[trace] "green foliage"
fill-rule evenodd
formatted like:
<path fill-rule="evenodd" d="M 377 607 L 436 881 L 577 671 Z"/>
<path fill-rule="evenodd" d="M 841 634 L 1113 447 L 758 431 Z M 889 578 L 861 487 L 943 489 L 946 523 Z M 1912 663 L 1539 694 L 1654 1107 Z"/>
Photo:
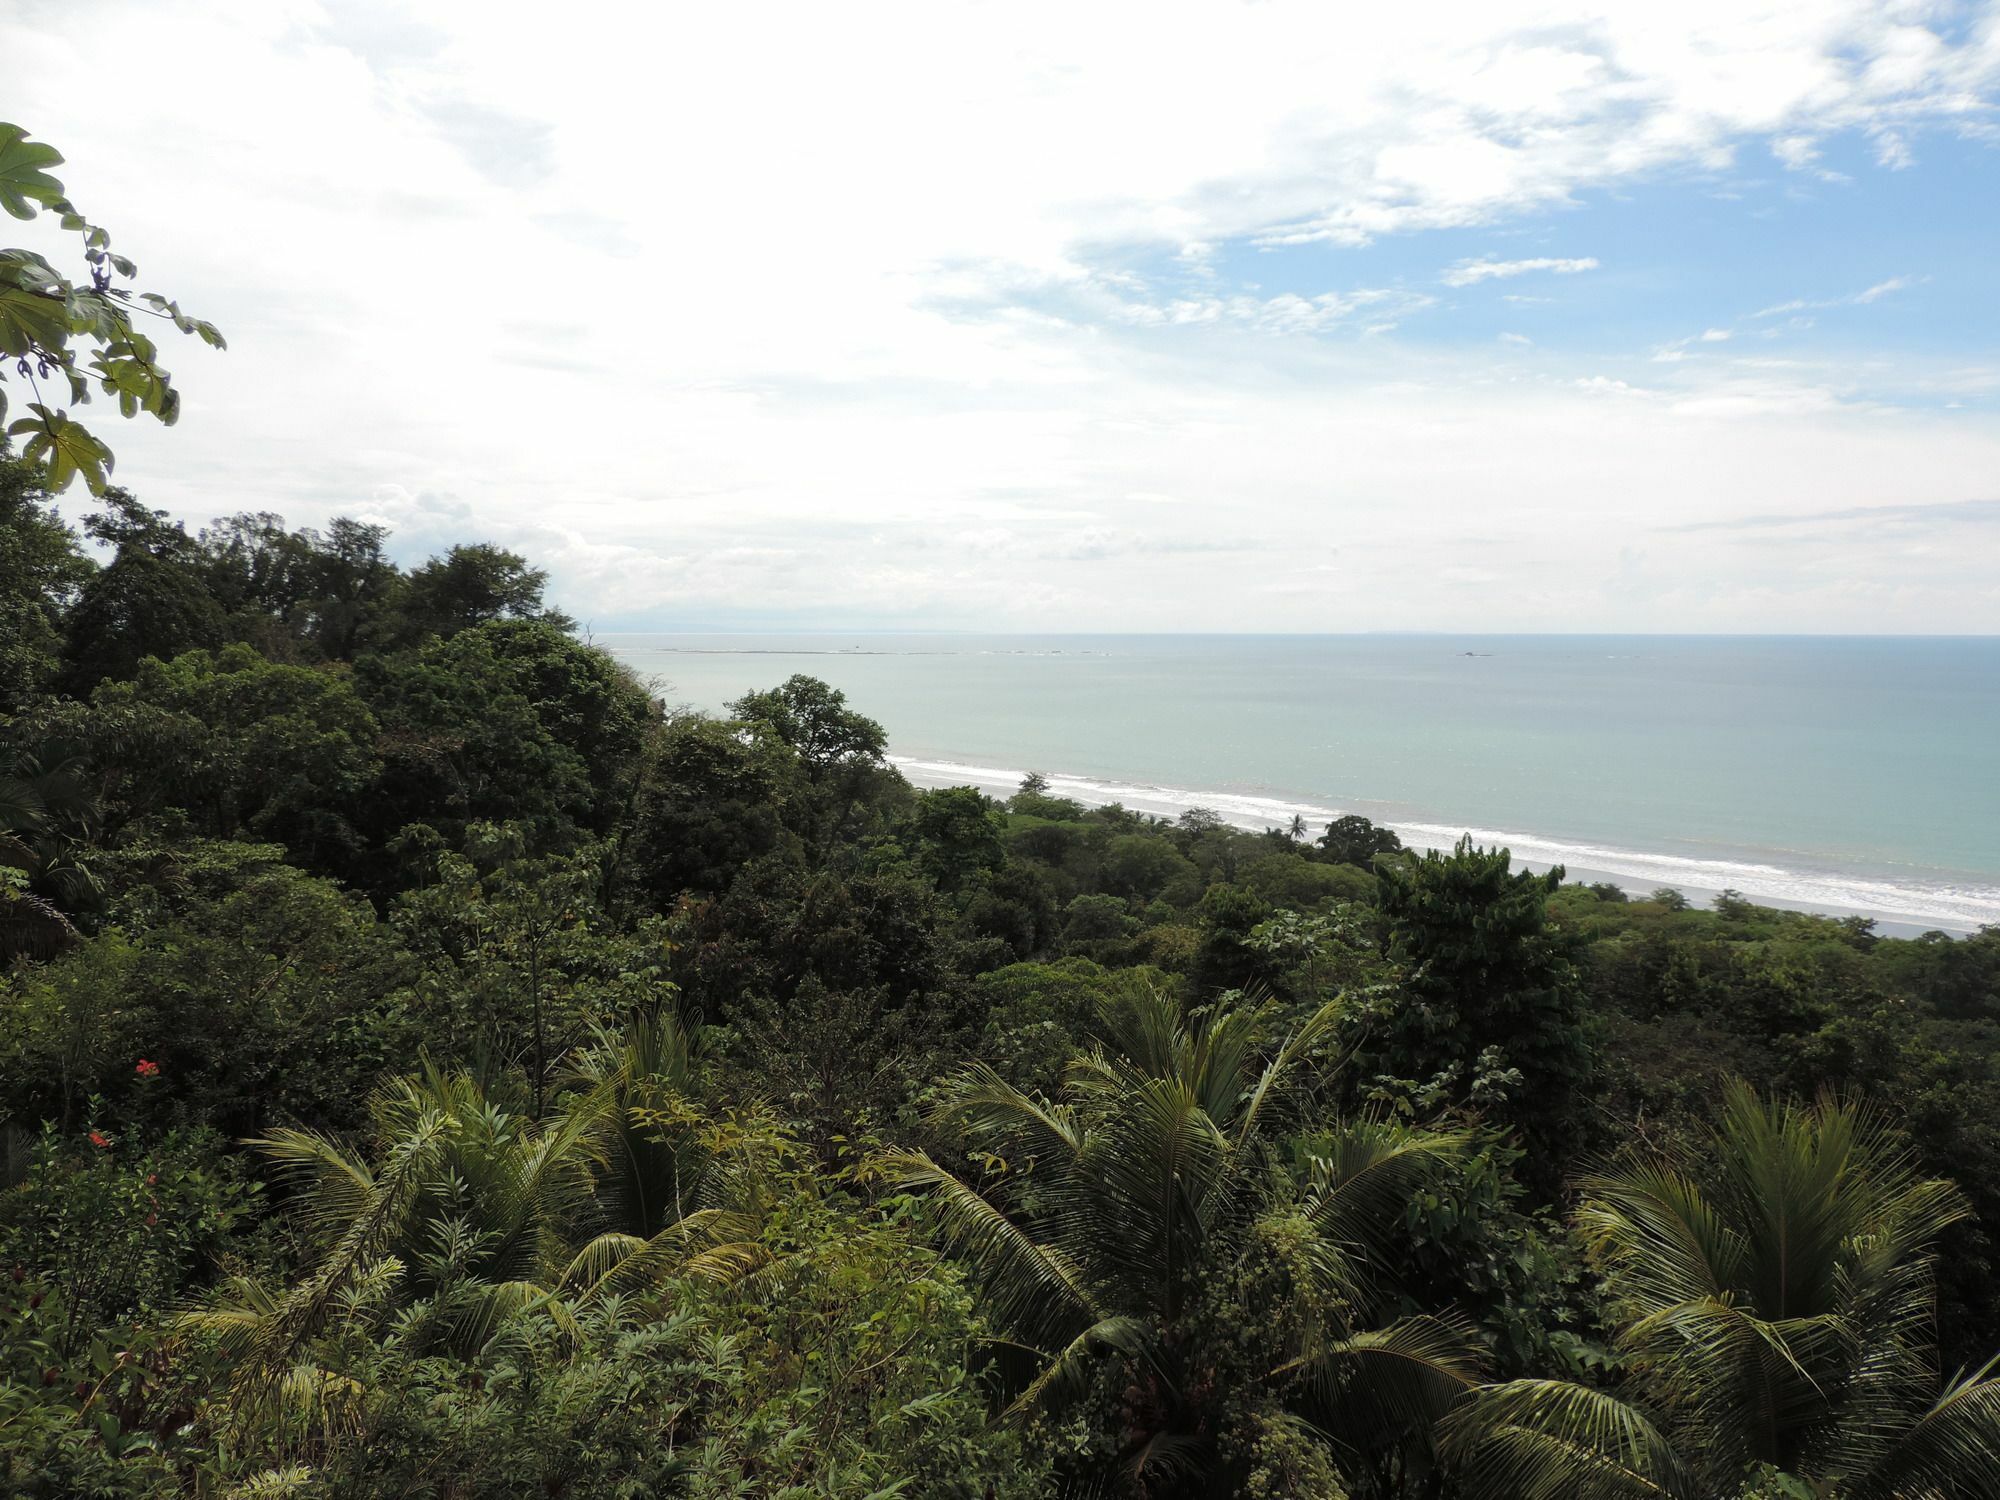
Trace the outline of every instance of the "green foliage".
<path fill-rule="evenodd" d="M 1506 1099 L 1490 1089 L 1481 1102 L 1489 1116 L 1520 1127 L 1543 1188 L 1551 1187 L 1564 1145 L 1574 1145 L 1589 1064 L 1567 944 L 1548 923 L 1546 902 L 1562 878 L 1560 869 L 1541 875 L 1511 871 L 1508 851 L 1476 849 L 1467 837 L 1448 855 L 1433 850 L 1420 859 L 1382 863 L 1379 901 L 1390 956 L 1405 973 L 1398 993 L 1379 996 L 1370 1011 L 1363 1056 L 1370 1071 L 1402 1078 L 1439 1081 L 1468 1104 L 1480 1075 L 1519 1074 Z"/>
<path fill-rule="evenodd" d="M 65 1135 L 47 1126 L 28 1153 L 23 1179 L 0 1196 L 0 1265 L 20 1268 L 45 1299 L 40 1324 L 44 1341 L 56 1361 L 72 1360 L 110 1325 L 139 1313 L 156 1315 L 170 1311 L 251 1219 L 255 1189 L 214 1164 L 218 1141 L 201 1133 L 170 1132 L 148 1145 L 137 1130 L 119 1131 L 88 1113 L 79 1129 Z"/>
<path fill-rule="evenodd" d="M 75 535 L 49 504 L 35 467 L 0 455 L 0 715 L 17 712 L 52 687 L 60 670 L 63 625 L 78 593 L 94 569 L 78 547 Z"/>
<path fill-rule="evenodd" d="M 697 715 L 671 718 L 651 744 L 623 861 L 632 879 L 657 905 L 668 906 L 684 891 L 716 895 L 728 889 L 743 868 L 787 844 L 804 791 L 796 760 L 769 730 L 739 727 Z"/>
<path fill-rule="evenodd" d="M 1400 852 L 1404 846 L 1393 830 L 1375 825 L 1365 817 L 1348 813 L 1329 823 L 1317 843 L 1324 857 L 1331 862 L 1368 868 L 1377 856 Z"/>
<path fill-rule="evenodd" d="M 1591 1182 L 1577 1225 L 1604 1275 L 1617 1325 L 1614 1348 L 1632 1373 L 1629 1398 L 1539 1379 L 1491 1386 L 1451 1421 L 1452 1443 L 1469 1475 L 1496 1492 L 1621 1496 L 1642 1491 L 1688 1497 L 1755 1490 L 1785 1475 L 1802 1476 L 1810 1494 L 1862 1498 L 1992 1492 L 2000 1482 L 2000 1381 L 1979 1375 L 1939 1381 L 1929 1320 L 1934 1245 L 1965 1209 L 1949 1183 L 1921 1177 L 1875 1122 L 1828 1097 L 1809 1108 L 1765 1103 L 1741 1085 L 1730 1092 L 1720 1124 L 1696 1156 L 1658 1158 Z"/>
<path fill-rule="evenodd" d="M 117 904 L 137 936 L 111 928 L 53 963 L 0 982 L 10 1024 L 0 1031 L 0 1060 L 11 1083 L 9 1105 L 25 1116 L 75 1121 L 85 1098 L 99 1093 L 132 1119 L 214 1123 L 239 1132 L 274 1114 L 345 1123 L 381 1072 L 412 1059 L 425 1031 L 405 988 L 413 975 L 409 960 L 366 903 L 331 884 L 270 860 L 230 859 L 220 877 L 229 887 L 213 895 L 199 888 L 204 876 L 194 860 L 161 853 L 145 865 L 149 884 Z M 161 1070 L 150 1082 L 133 1073 L 141 1057 Z"/>
<path fill-rule="evenodd" d="M 432 559 L 409 575 L 399 597 L 401 638 L 412 644 L 434 637 L 447 639 L 463 631 L 504 620 L 545 622 L 561 633 L 573 622 L 542 604 L 548 575 L 518 555 L 488 544 L 454 546 L 441 558 Z"/>
<path fill-rule="evenodd" d="M 1003 858 L 999 820 L 982 795 L 969 787 L 933 789 L 919 794 L 903 835 L 915 853 L 916 863 L 940 890 L 950 893 L 962 890 L 979 875 L 997 869 Z"/>
<path fill-rule="evenodd" d="M 88 402 L 94 390 L 116 400 L 123 417 L 144 412 L 171 426 L 178 416 L 179 395 L 158 359 L 158 346 L 135 322 L 135 317 L 154 316 L 220 350 L 225 341 L 212 324 L 185 315 L 171 299 L 116 284 L 137 277 L 134 263 L 111 250 L 108 232 L 83 218 L 51 171 L 64 161 L 56 149 L 31 139 L 22 127 L 0 121 L 0 206 L 16 219 L 29 220 L 46 210 L 81 240 L 86 276 L 74 281 L 35 251 L 0 248 L 0 385 L 15 378 L 27 380 L 34 397 L 27 416 L 4 429 L 9 436 L 22 439 L 24 460 L 45 472 L 49 489 L 60 494 L 80 473 L 93 494 L 103 493 L 114 460 L 109 448 L 70 415 L 65 406 Z M 7 416 L 7 393 L 0 388 L 0 422 Z"/>
<path fill-rule="evenodd" d="M 382 727 L 377 749 L 384 762 L 373 825 L 384 837 L 408 823 L 427 822 L 455 841 L 473 821 L 514 821 L 526 829 L 537 848 L 558 849 L 575 844 L 580 831 L 603 828 L 630 799 L 650 710 L 642 690 L 605 654 L 576 641 L 547 620 L 503 620 L 472 626 L 411 652 L 366 657 L 357 665 L 357 686 Z"/>
<path fill-rule="evenodd" d="M 1467 1384 L 1475 1365 L 1461 1329 L 1428 1316 L 1375 1324 L 1381 1298 L 1369 1254 L 1389 1242 L 1405 1197 L 1462 1148 L 1459 1136 L 1354 1122 L 1324 1135 L 1297 1182 L 1272 1176 L 1272 1148 L 1300 1123 L 1320 1082 L 1335 1016 L 1324 1009 L 1288 1035 L 1269 1035 L 1267 1012 L 1246 1004 L 1188 1017 L 1172 998 L 1152 992 L 1113 998 L 1098 1015 L 1106 1043 L 1074 1061 L 1056 1098 L 1021 1091 L 984 1064 L 967 1068 L 940 1103 L 937 1121 L 962 1135 L 979 1176 L 958 1176 L 918 1150 L 887 1153 L 881 1167 L 898 1181 L 929 1193 L 948 1240 L 973 1270 L 994 1318 L 1015 1342 L 1007 1362 L 1018 1366 L 1012 1415 L 1053 1419 L 1094 1406 L 1119 1438 L 1062 1453 L 1081 1474 L 1108 1462 L 1156 1493 L 1226 1493 L 1263 1447 L 1260 1434 L 1294 1416 L 1336 1436 L 1344 1452 L 1336 1463 L 1366 1479 L 1370 1464 L 1412 1443 L 1420 1453 L 1428 1425 Z"/>
<path fill-rule="evenodd" d="M 845 694 L 814 678 L 798 673 L 774 690 L 749 694 L 729 706 L 741 720 L 766 725 L 784 743 L 795 750 L 811 776 L 818 781 L 841 767 L 880 760 L 887 739 L 881 725 L 846 707 Z"/>
<path fill-rule="evenodd" d="M 82 696 L 99 682 L 131 678 L 141 661 L 150 657 L 170 658 L 187 651 L 220 645 L 225 628 L 222 612 L 183 558 L 149 549 L 143 542 L 120 543 L 111 562 L 88 578 L 69 617 L 63 656 L 62 688 L 72 696 Z"/>
<path fill-rule="evenodd" d="M 304 864 L 321 868 L 355 851 L 360 841 L 352 821 L 380 769 L 373 755 L 378 725 L 346 677 L 272 662 L 240 643 L 216 653 L 194 651 L 165 662 L 149 657 L 131 682 L 106 684 L 95 697 L 96 706 L 112 717 L 129 708 L 175 716 L 184 727 L 174 758 L 125 766 L 125 798 L 146 808 L 176 807 L 194 815 L 199 832 L 225 840 L 244 833 L 281 842 Z"/>

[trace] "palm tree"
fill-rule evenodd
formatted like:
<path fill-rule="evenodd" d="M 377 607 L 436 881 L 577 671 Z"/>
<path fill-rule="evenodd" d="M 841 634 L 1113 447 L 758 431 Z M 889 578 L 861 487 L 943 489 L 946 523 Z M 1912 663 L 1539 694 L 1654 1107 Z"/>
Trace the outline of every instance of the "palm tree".
<path fill-rule="evenodd" d="M 603 1033 L 577 1070 L 581 1089 L 545 1121 L 508 1108 L 471 1075 L 433 1070 L 389 1084 L 371 1104 L 370 1150 L 358 1151 L 320 1132 L 281 1129 L 252 1144 L 296 1184 L 298 1208 L 320 1249 L 310 1270 L 284 1295 L 235 1283 L 225 1304 L 189 1316 L 189 1325 L 215 1333 L 247 1380 L 283 1372 L 352 1289 L 366 1282 L 391 1309 L 425 1301 L 455 1310 L 435 1331 L 442 1344 L 461 1349 L 479 1346 L 508 1314 L 532 1304 L 565 1310 L 614 1292 L 636 1291 L 670 1270 L 725 1279 L 755 1264 L 753 1191 L 764 1137 L 711 1124 L 693 1102 L 700 1043 L 667 1009 L 635 1015 L 621 1034 Z"/>
<path fill-rule="evenodd" d="M 1698 1151 L 1592 1180 L 1577 1224 L 1601 1270 L 1619 1321 L 1614 1344 L 1629 1369 L 1629 1397 L 1561 1382 L 1524 1380 L 1489 1386 L 1446 1422 L 1446 1445 L 1477 1494 L 1588 1499 L 1648 1495 L 1690 1500 L 1737 1494 L 1759 1474 L 1784 1473 L 1837 1500 L 1921 1500 L 1925 1497 L 2000 1496 L 2000 1386 L 1992 1366 L 1943 1382 L 1935 1363 L 1932 1257 L 1938 1235 L 1967 1212 L 1950 1184 L 1921 1176 L 1875 1121 L 1853 1105 L 1824 1097 L 1811 1106 L 1764 1102 L 1740 1083 L 1729 1091 L 1716 1132 Z"/>
<path fill-rule="evenodd" d="M 970 1266 L 1003 1338 L 996 1352 L 1019 1373 L 1012 1417 L 1060 1407 L 1091 1395 L 1122 1404 L 1125 1473 L 1155 1494 L 1181 1480 L 1214 1482 L 1225 1450 L 1243 1455 L 1259 1447 L 1242 1422 L 1293 1436 L 1326 1433 L 1352 1470 L 1427 1428 L 1475 1376 L 1466 1330 L 1443 1318 L 1415 1317 L 1376 1326 L 1382 1298 L 1370 1262 L 1391 1240 L 1411 1191 L 1464 1148 L 1462 1136 L 1366 1122 L 1334 1128 L 1326 1151 L 1295 1172 L 1285 1166 L 1280 1146 L 1304 1127 L 1330 1070 L 1326 1057 L 1335 1009 L 1329 1005 L 1272 1046 L 1267 1008 L 1242 1001 L 1191 1017 L 1164 994 L 1110 1000 L 1102 1016 L 1105 1044 L 1071 1064 L 1058 1100 L 1028 1095 L 980 1064 L 959 1077 L 938 1114 L 990 1169 L 984 1192 L 919 1151 L 889 1152 L 884 1165 L 903 1185 L 928 1191 L 948 1240 Z"/>
<path fill-rule="evenodd" d="M 714 1120 L 702 1106 L 704 1041 L 701 1028 L 686 1026 L 670 1007 L 661 1006 L 633 1015 L 620 1034 L 602 1030 L 572 1071 L 583 1091 L 570 1110 L 589 1121 L 583 1142 L 591 1164 L 598 1231 L 573 1257 L 562 1278 L 563 1288 L 587 1300 L 615 1291 L 632 1291 L 670 1268 L 722 1280 L 753 1268 L 763 1256 L 756 1242 L 767 1186 L 766 1168 L 780 1147 L 774 1127 Z"/>

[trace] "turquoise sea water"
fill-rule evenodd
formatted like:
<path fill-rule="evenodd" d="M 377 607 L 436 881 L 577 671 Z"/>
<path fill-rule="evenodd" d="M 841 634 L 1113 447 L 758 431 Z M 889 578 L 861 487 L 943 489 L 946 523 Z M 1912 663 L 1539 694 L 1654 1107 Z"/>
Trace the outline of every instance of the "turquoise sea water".
<path fill-rule="evenodd" d="M 888 730 L 892 757 L 923 784 L 971 782 L 1003 792 L 1034 768 L 1068 794 L 1171 814 L 1200 803 L 1252 828 L 1353 810 L 1397 827 L 1416 845 L 1446 843 L 1463 831 L 1511 846 L 1520 858 L 1643 889 L 1668 883 L 1699 894 L 1729 886 L 1773 903 L 1873 914 L 1894 925 L 1965 930 L 2000 919 L 2000 638 L 1287 636 L 633 635 L 601 638 L 670 701 L 709 710 L 800 671 L 827 679 Z"/>

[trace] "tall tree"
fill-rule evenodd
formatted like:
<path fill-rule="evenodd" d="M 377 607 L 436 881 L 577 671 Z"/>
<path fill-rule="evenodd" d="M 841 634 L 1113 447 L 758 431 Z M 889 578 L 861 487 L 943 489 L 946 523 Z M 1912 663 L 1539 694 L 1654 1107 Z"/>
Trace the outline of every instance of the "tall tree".
<path fill-rule="evenodd" d="M 548 574 L 517 554 L 489 544 L 455 545 L 442 558 L 433 558 L 409 574 L 401 599 L 402 627 L 406 640 L 414 645 L 430 637 L 448 637 L 483 624 L 503 620 L 541 620 L 566 631 L 572 623 L 566 616 L 544 607 L 543 596 Z"/>
<path fill-rule="evenodd" d="M 149 509 L 123 489 L 109 489 L 103 495 L 103 509 L 84 520 L 85 531 L 114 550 L 111 562 L 86 580 L 67 622 L 62 687 L 71 696 L 85 696 L 99 681 L 128 679 L 147 656 L 168 659 L 185 651 L 222 644 L 226 618 L 203 578 L 196 541 L 163 512 Z"/>
<path fill-rule="evenodd" d="M 1373 999 L 1363 1012 L 1373 1032 L 1363 1044 L 1362 1062 L 1372 1071 L 1441 1087 L 1462 1102 L 1478 1102 L 1496 1121 L 1520 1127 L 1529 1151 L 1529 1170 L 1543 1190 L 1552 1191 L 1574 1146 L 1581 1091 L 1589 1076 L 1589 1058 L 1580 1020 L 1577 984 L 1565 938 L 1548 922 L 1547 899 L 1561 882 L 1561 868 L 1539 875 L 1512 871 L 1509 851 L 1476 849 L 1468 836 L 1451 851 L 1382 865 L 1378 899 L 1389 955 L 1404 971 L 1398 992 Z"/>
<path fill-rule="evenodd" d="M 765 724 L 797 752 L 814 781 L 822 780 L 838 766 L 879 761 L 887 741 L 882 725 L 848 708 L 845 694 L 820 680 L 797 673 L 776 689 L 746 695 L 730 705 L 731 712 L 742 719 Z"/>

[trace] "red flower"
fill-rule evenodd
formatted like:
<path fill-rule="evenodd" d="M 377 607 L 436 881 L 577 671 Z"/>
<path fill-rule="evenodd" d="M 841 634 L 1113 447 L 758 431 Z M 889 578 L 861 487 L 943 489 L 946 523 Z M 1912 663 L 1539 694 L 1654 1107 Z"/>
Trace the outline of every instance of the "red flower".
<path fill-rule="evenodd" d="M 135 1071 L 141 1078 L 152 1078 L 159 1074 L 161 1067 L 155 1062 L 142 1058 L 136 1063 Z"/>
<path fill-rule="evenodd" d="M 152 1227 L 156 1225 L 158 1221 L 158 1217 L 156 1213 L 149 1213 L 145 1221 L 147 1227 Z"/>
<path fill-rule="evenodd" d="M 109 1139 L 100 1132 L 93 1130 L 88 1135 L 89 1142 L 100 1148 L 107 1148 L 111 1145 Z"/>
<path fill-rule="evenodd" d="M 157 1174 L 151 1174 L 149 1173 L 146 1178 L 146 1183 L 149 1187 L 157 1184 Z"/>

